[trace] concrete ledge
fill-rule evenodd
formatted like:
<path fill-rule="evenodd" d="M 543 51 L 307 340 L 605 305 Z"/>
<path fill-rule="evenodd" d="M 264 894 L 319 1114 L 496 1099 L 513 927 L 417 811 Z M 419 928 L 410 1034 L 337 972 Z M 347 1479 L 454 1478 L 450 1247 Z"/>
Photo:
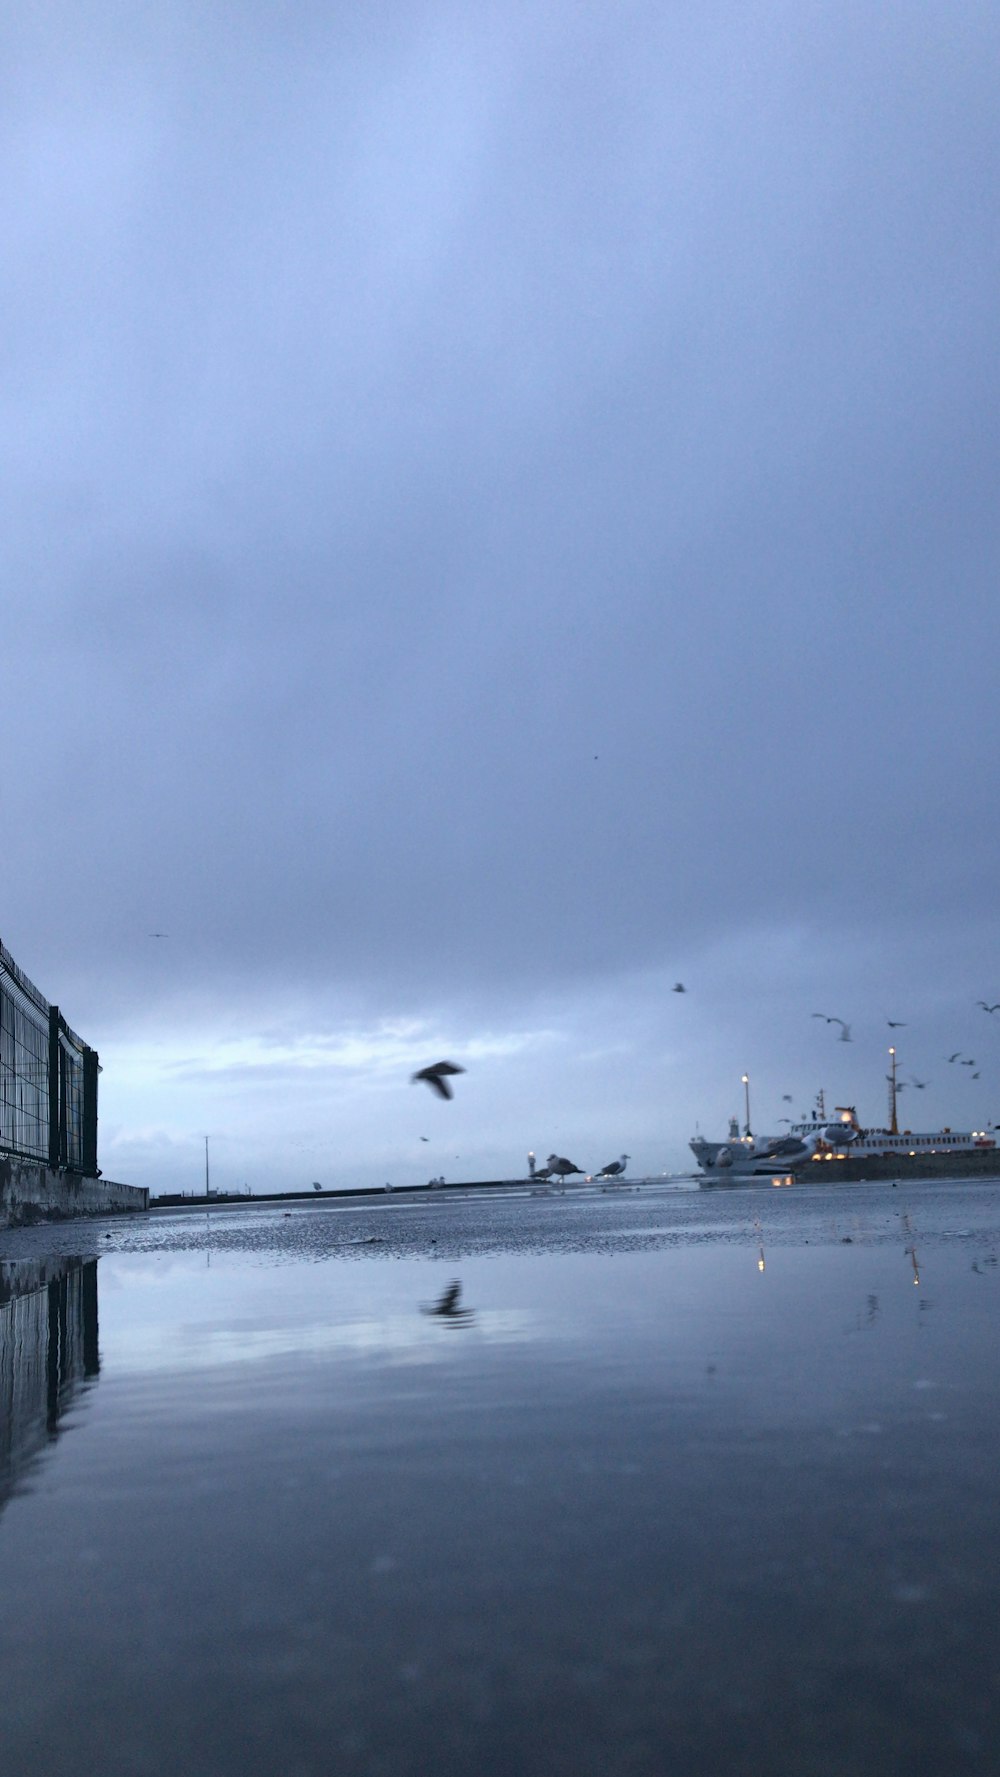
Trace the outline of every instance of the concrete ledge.
<path fill-rule="evenodd" d="M 5 1156 L 0 1158 L 0 1227 L 21 1225 L 38 1220 L 58 1220 L 120 1212 L 138 1212 L 148 1210 L 149 1193 L 145 1188 L 131 1186 L 102 1178 L 90 1177 L 61 1168 L 53 1169 L 39 1162 Z"/>

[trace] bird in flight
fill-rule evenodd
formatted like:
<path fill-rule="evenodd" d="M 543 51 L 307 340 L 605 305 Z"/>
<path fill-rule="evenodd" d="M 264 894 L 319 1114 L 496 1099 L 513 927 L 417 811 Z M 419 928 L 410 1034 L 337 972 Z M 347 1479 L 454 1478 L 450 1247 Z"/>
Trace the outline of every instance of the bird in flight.
<path fill-rule="evenodd" d="M 961 1065 L 971 1067 L 975 1067 L 976 1064 L 974 1058 L 972 1059 L 963 1059 L 960 1064 Z"/>
<path fill-rule="evenodd" d="M 971 1074 L 970 1078 L 975 1080 L 980 1078 L 980 1071 L 976 1071 Z"/>
<path fill-rule="evenodd" d="M 901 1021 L 887 1020 L 888 1027 L 893 1029 L 900 1028 L 904 1028 L 907 1026 Z"/>
<path fill-rule="evenodd" d="M 793 1102 L 793 1098 L 791 1094 L 783 1094 L 782 1097 L 783 1102 Z"/>
<path fill-rule="evenodd" d="M 684 993 L 687 991 L 685 985 L 678 981 L 674 986 L 672 990 L 675 993 Z"/>
<path fill-rule="evenodd" d="M 918 1089 L 925 1089 L 928 1083 L 929 1082 L 923 1082 L 911 1076 L 911 1082 L 914 1087 Z"/>
<path fill-rule="evenodd" d="M 153 939 L 161 939 L 166 938 L 170 935 L 164 932 L 156 931 L 148 934 L 149 937 Z"/>
<path fill-rule="evenodd" d="M 447 1077 L 463 1073 L 465 1069 L 448 1061 L 440 1061 L 415 1072 L 411 1077 L 411 1082 L 424 1081 L 442 1098 L 450 1100 L 453 1096 L 453 1091 Z"/>
<path fill-rule="evenodd" d="M 850 1033 L 850 1026 L 843 1020 L 836 1017 L 827 1017 L 827 1023 L 837 1023 L 841 1028 L 838 1040 L 844 1042 L 848 1042 L 852 1041 Z"/>
<path fill-rule="evenodd" d="M 953 1063 L 959 1060 L 962 1052 L 955 1052 L 946 1059 L 948 1063 Z"/>
<path fill-rule="evenodd" d="M 1000 1011 L 1000 1002 L 989 1006 L 985 1001 L 981 1000 L 976 1003 L 990 1014 Z"/>

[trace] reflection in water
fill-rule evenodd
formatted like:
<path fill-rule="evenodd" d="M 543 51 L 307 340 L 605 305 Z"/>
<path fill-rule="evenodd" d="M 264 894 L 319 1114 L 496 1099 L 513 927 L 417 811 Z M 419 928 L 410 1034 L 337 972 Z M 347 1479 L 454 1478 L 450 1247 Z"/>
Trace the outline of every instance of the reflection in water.
<path fill-rule="evenodd" d="M 79 1383 L 98 1375 L 97 1261 L 64 1260 L 0 1262 L 0 1507 L 39 1451 L 58 1433 L 59 1423 Z"/>
<path fill-rule="evenodd" d="M 914 1245 L 906 1249 L 906 1254 L 911 1260 L 913 1275 L 913 1283 L 915 1287 L 919 1287 L 920 1283 L 920 1276 L 918 1258 Z"/>
<path fill-rule="evenodd" d="M 474 1311 L 459 1305 L 462 1287 L 461 1281 L 456 1279 L 446 1287 L 438 1301 L 432 1305 L 424 1307 L 424 1313 L 446 1318 L 451 1322 L 468 1321 L 474 1318 Z"/>

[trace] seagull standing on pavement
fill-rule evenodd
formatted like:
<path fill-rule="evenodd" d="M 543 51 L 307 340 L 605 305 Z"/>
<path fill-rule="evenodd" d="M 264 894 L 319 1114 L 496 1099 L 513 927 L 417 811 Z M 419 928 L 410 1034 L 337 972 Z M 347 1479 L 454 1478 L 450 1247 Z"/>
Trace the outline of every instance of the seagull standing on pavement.
<path fill-rule="evenodd" d="M 601 1178 L 617 1177 L 624 1174 L 627 1162 L 631 1156 L 623 1154 L 617 1162 L 610 1163 L 601 1169 L 595 1176 Z"/>
<path fill-rule="evenodd" d="M 564 1179 L 572 1174 L 582 1174 L 583 1170 L 566 1158 L 558 1156 L 553 1153 L 547 1158 L 547 1168 L 550 1174 L 556 1174 Z"/>

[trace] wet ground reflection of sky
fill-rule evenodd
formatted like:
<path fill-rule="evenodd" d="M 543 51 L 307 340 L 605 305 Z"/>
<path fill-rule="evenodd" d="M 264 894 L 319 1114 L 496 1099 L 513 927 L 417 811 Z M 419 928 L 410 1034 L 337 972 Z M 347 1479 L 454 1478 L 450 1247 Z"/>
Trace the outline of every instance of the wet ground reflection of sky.
<path fill-rule="evenodd" d="M 87 1759 L 110 1771 L 494 1771 L 985 1771 L 997 1724 L 1000 1593 L 992 1552 L 1000 1515 L 1000 1432 L 993 1403 L 999 1288 L 997 1192 L 960 1217 L 928 1193 L 901 1210 L 885 1194 L 801 1219 L 797 1244 L 763 1198 L 712 1204 L 726 1238 L 649 1237 L 672 1209 L 546 1205 L 530 1239 L 462 1227 L 477 1210 L 455 1206 L 403 1240 L 389 1210 L 332 1236 L 329 1218 L 269 1216 L 212 1230 L 179 1218 L 113 1237 L 98 1267 L 100 1372 L 66 1392 L 57 1434 L 0 1490 L 1 1658 L 9 1684 L 5 1739 L 10 1763 L 61 1773 Z M 461 1279 L 460 1316 L 430 1313 L 450 1280 Z M 17 1325 L 58 1328 L 52 1310 Z"/>

